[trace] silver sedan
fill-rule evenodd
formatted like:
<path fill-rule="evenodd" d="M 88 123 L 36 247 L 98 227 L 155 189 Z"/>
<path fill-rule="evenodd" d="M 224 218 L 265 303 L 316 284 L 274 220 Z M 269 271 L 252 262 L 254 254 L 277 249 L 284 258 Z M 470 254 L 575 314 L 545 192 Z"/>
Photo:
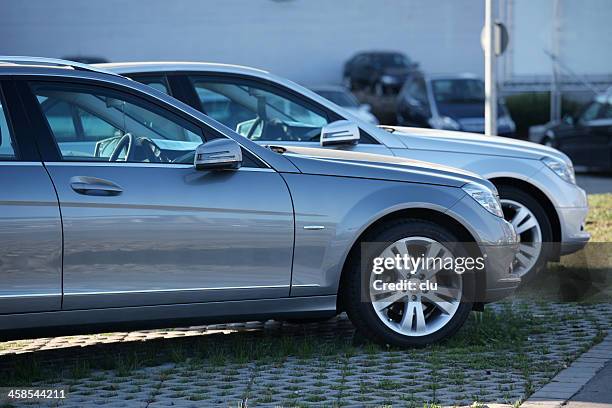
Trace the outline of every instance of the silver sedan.
<path fill-rule="evenodd" d="M 130 62 L 100 65 L 166 92 L 191 105 L 250 139 L 263 144 L 280 144 L 284 146 L 322 147 L 416 159 L 443 164 L 468 170 L 478 174 L 494 183 L 499 192 L 505 218 L 513 224 L 520 236 L 520 249 L 515 267 L 516 272 L 526 281 L 534 277 L 547 261 L 558 259 L 560 255 L 574 252 L 584 247 L 591 235 L 584 230 L 588 209 L 585 191 L 576 185 L 572 163 L 566 155 L 555 149 L 533 143 L 479 134 L 443 130 L 385 126 L 376 127 L 349 111 L 303 87 L 288 80 L 258 69 L 224 64 L 161 62 Z M 332 126 L 337 135 L 343 135 L 332 140 L 320 139 L 321 127 Z M 412 107 L 428 113 L 429 107 L 424 105 Z"/>

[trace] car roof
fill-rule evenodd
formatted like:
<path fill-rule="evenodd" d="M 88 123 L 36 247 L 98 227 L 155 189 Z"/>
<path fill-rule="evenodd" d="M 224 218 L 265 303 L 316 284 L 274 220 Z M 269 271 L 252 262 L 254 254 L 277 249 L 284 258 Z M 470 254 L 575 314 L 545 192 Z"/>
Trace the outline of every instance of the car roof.
<path fill-rule="evenodd" d="M 118 74 L 128 74 L 157 72 L 190 71 L 204 71 L 221 72 L 225 73 L 230 72 L 239 74 L 262 75 L 271 75 L 267 71 L 255 68 L 231 64 L 204 62 L 165 61 L 149 61 L 145 62 L 127 62 L 109 63 L 93 64 L 94 67 L 109 70 Z"/>
<path fill-rule="evenodd" d="M 0 66 L 5 71 L 9 70 L 18 71 L 34 68 L 41 68 L 46 69 L 51 68 L 78 71 L 91 72 L 115 76 L 119 76 L 116 73 L 79 62 L 61 59 L 42 57 L 20 56 L 0 56 Z"/>

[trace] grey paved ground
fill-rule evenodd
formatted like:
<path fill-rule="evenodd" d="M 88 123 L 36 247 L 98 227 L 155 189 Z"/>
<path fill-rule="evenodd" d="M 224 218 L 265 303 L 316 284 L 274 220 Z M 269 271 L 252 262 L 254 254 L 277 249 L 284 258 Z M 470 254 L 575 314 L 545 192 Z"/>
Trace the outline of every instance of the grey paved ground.
<path fill-rule="evenodd" d="M 488 404 L 515 404 L 548 382 L 559 371 L 598 341 L 612 324 L 612 304 L 589 305 L 515 301 L 491 305 L 483 317 L 473 317 L 457 336 L 446 344 L 417 350 L 387 350 L 372 345 L 352 346 L 353 327 L 345 316 L 321 324 L 295 325 L 273 322 L 232 325 L 45 339 L 0 344 L 0 384 L 11 385 L 21 380 L 30 387 L 65 387 L 69 398 L 58 403 L 62 406 L 78 407 L 95 405 L 153 407 L 170 406 L 239 406 L 245 402 L 250 406 L 381 406 L 385 405 L 421 407 L 427 402 L 446 406 L 469 405 L 476 401 Z M 56 376 L 39 380 L 42 371 L 49 370 Z"/>
<path fill-rule="evenodd" d="M 577 174 L 577 184 L 587 191 L 587 193 L 591 194 L 612 193 L 612 174 Z"/>
<path fill-rule="evenodd" d="M 585 387 L 568 402 L 567 408 L 595 408 L 612 407 L 612 362 L 608 362 L 602 370 L 598 372 L 596 376 L 587 383 Z"/>

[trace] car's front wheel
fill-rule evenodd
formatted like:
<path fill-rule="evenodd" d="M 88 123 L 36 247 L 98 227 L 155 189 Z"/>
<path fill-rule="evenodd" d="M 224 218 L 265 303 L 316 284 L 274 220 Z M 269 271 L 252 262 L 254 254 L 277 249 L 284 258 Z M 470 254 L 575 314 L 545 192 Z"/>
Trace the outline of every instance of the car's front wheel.
<path fill-rule="evenodd" d="M 520 275 L 523 283 L 528 282 L 534 278 L 539 270 L 545 266 L 551 250 L 550 246 L 553 240 L 551 223 L 545 210 L 535 197 L 514 186 L 500 185 L 498 189 L 505 219 L 513 225 L 520 240 L 519 250 L 514 266 L 514 273 Z"/>
<path fill-rule="evenodd" d="M 410 346 L 422 346 L 440 341 L 454 334 L 463 324 L 471 312 L 475 278 L 472 273 L 459 274 L 448 266 L 415 269 L 409 273 L 394 268 L 378 274 L 372 273 L 376 258 L 381 259 L 400 257 L 453 259 L 469 256 L 469 251 L 450 230 L 430 221 L 411 219 L 404 219 L 379 226 L 362 240 L 360 254 L 355 254 L 347 274 L 343 280 L 345 305 L 349 318 L 364 337 L 379 343 L 403 347 Z M 382 285 L 401 281 L 413 282 L 417 290 L 403 289 L 386 289 Z M 436 288 L 431 287 L 435 282 Z"/>

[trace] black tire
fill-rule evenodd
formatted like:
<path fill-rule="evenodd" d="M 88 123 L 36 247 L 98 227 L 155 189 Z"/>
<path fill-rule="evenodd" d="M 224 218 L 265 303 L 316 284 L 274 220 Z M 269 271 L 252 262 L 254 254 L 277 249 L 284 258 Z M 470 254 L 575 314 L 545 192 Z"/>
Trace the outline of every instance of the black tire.
<path fill-rule="evenodd" d="M 496 186 L 501 200 L 508 199 L 520 203 L 529 209 L 535 216 L 540 226 L 543 244 L 541 252 L 534 266 L 527 273 L 522 276 L 522 286 L 534 279 L 540 271 L 544 269 L 552 254 L 553 244 L 553 233 L 551 223 L 546 212 L 537 199 L 525 191 L 515 186 L 503 185 Z M 505 210 L 505 218 L 508 219 L 508 215 Z"/>
<path fill-rule="evenodd" d="M 352 254 L 351 263 L 346 271 L 342 284 L 344 306 L 351 321 L 362 336 L 377 343 L 401 347 L 420 347 L 441 341 L 455 334 L 463 325 L 473 307 L 473 302 L 462 300 L 454 316 L 442 327 L 438 331 L 422 336 L 410 336 L 398 333 L 383 323 L 377 315 L 371 303 L 362 301 L 362 293 L 368 290 L 369 281 L 361 277 L 361 249 Z M 372 243 L 365 247 L 368 266 L 374 257 L 378 256 L 387 245 L 400 239 L 412 236 L 426 237 L 446 244 L 459 243 L 458 238 L 450 230 L 430 221 L 415 219 L 402 219 L 382 224 L 369 233 L 362 242 Z M 463 289 L 465 293 L 471 293 L 464 299 L 472 299 L 475 288 L 475 278 L 466 272 L 463 276 Z M 450 249 L 455 256 L 470 256 L 467 248 L 459 244 Z"/>

